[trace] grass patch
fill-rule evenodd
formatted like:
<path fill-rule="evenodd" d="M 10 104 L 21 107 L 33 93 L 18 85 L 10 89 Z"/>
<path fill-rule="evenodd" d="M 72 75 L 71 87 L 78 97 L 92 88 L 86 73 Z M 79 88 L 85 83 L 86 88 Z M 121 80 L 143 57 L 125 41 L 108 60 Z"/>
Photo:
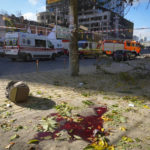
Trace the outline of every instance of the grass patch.
<path fill-rule="evenodd" d="M 111 100 L 113 98 L 106 96 L 104 96 L 103 99 Z"/>
<path fill-rule="evenodd" d="M 40 91 L 37 91 L 38 96 L 39 95 L 42 95 L 42 91 L 38 90 Z"/>
<path fill-rule="evenodd" d="M 88 92 L 84 92 L 80 94 L 85 97 L 90 97 L 91 96 L 90 92 L 86 93 Z"/>
<path fill-rule="evenodd" d="M 64 102 L 60 104 L 56 106 L 55 107 L 55 108 L 60 115 L 65 116 L 69 116 L 67 117 L 71 116 L 71 113 L 73 109 L 73 107 L 72 107 L 65 102 Z"/>
<path fill-rule="evenodd" d="M 113 124 L 118 125 L 121 123 L 126 123 L 127 119 L 127 117 L 122 116 L 122 111 L 120 110 L 116 107 L 117 108 L 113 107 L 114 109 L 113 110 L 108 112 L 105 114 L 104 113 L 104 118 L 108 118 L 109 121 L 111 121 L 112 126 Z"/>
<path fill-rule="evenodd" d="M 82 101 L 83 104 L 89 106 L 91 106 L 95 104 L 91 101 L 87 100 L 86 101 Z"/>
<path fill-rule="evenodd" d="M 140 97 L 134 96 L 126 96 L 122 97 L 122 99 L 133 103 L 137 106 L 143 106 L 144 102 L 145 102 L 145 100 L 138 98 Z"/>

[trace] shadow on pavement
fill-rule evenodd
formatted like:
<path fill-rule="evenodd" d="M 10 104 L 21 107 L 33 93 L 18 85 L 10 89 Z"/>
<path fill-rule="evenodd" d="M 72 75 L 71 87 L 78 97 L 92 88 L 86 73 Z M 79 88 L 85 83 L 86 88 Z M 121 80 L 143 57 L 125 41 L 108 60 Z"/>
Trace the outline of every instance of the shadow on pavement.
<path fill-rule="evenodd" d="M 23 81 L 29 83 L 29 87 L 31 85 L 39 87 L 46 87 L 54 86 L 56 89 L 73 88 L 75 92 L 79 93 L 80 94 L 85 97 L 87 97 L 91 96 L 95 94 L 110 94 L 116 96 L 124 96 L 128 95 L 137 96 L 146 96 L 149 101 L 150 99 L 149 88 L 150 82 L 149 78 L 150 74 L 150 58 L 138 58 L 135 60 L 130 61 L 114 62 L 111 57 L 103 57 L 105 58 L 101 58 L 94 64 L 81 66 L 80 69 L 80 75 L 76 77 L 73 77 L 69 76 L 69 72 L 67 68 L 52 70 L 48 72 L 37 72 L 13 75 L 5 76 L 0 77 L 0 79 L 5 80 L 12 80 Z M 131 67 L 131 72 L 125 71 L 125 67 L 129 65 L 134 68 L 132 69 Z M 116 70 L 120 68 L 121 70 L 122 71 L 116 73 L 112 73 L 109 69 L 113 70 L 117 69 Z M 103 70 L 102 65 L 104 65 L 107 70 Z M 111 64 L 115 64 L 112 68 L 110 68 Z M 43 93 L 46 90 L 42 90 Z"/>
<path fill-rule="evenodd" d="M 26 107 L 31 109 L 40 110 L 48 110 L 53 108 L 56 104 L 55 102 L 50 99 L 45 98 L 41 98 L 32 96 L 29 96 L 28 101 L 23 103 L 19 103 L 15 104 L 18 105 L 22 107 Z"/>

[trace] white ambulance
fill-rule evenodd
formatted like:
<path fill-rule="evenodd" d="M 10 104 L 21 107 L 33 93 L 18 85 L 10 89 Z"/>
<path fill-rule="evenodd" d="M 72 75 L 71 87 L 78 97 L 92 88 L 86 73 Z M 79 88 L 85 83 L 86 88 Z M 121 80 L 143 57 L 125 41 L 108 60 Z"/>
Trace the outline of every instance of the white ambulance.
<path fill-rule="evenodd" d="M 54 39 L 49 39 L 50 42 L 53 43 L 54 47 L 55 48 L 57 52 L 57 56 L 60 56 L 64 54 L 64 49 L 63 45 L 62 40 Z"/>
<path fill-rule="evenodd" d="M 54 47 L 54 46 L 51 41 L 47 39 L 47 36 L 33 34 L 29 33 L 18 32 L 14 32 L 12 33 L 6 33 L 5 38 L 5 44 L 4 49 L 6 57 L 7 57 L 13 60 L 14 61 L 17 59 L 22 59 L 26 61 L 30 61 L 33 59 L 55 59 L 57 52 L 57 51 Z"/>

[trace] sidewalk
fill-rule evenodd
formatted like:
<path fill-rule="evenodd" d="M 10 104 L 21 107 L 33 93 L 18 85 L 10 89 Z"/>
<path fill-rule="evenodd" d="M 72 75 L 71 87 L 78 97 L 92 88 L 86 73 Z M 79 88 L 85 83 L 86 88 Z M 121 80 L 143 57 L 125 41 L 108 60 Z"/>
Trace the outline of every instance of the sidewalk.
<path fill-rule="evenodd" d="M 9 112 L 11 116 L 6 116 L 6 118 L 0 118 L 1 122 L 8 122 L 12 120 L 17 119 L 13 124 L 12 128 L 17 127 L 15 126 L 21 125 L 29 127 L 25 132 L 21 131 L 18 135 L 22 134 L 13 147 L 12 146 L 13 150 L 27 150 L 28 146 L 30 147 L 31 146 L 27 144 L 28 140 L 33 138 L 35 133 L 35 131 L 33 131 L 34 126 L 38 123 L 41 118 L 48 115 L 54 111 L 52 108 L 53 106 L 62 102 L 63 101 L 71 103 L 73 105 L 79 105 L 77 104 L 84 98 L 80 98 L 80 93 L 74 91 L 74 87 L 72 86 L 78 86 L 79 82 L 78 83 L 78 78 L 80 79 L 80 77 L 74 78 L 70 78 L 68 81 L 71 82 L 74 80 L 76 85 L 69 85 L 66 81 L 62 81 L 64 77 L 65 79 L 69 77 L 68 72 L 68 70 L 61 69 L 63 70 L 55 70 L 55 72 L 37 72 L 24 74 L 5 76 L 1 77 L 0 82 L 0 107 L 5 113 Z M 16 105 L 8 101 L 5 96 L 5 89 L 7 85 L 7 83 L 12 80 L 18 80 L 25 81 L 29 86 L 30 90 L 30 94 L 32 97 L 32 101 L 26 104 L 24 104 Z M 0 150 L 6 149 L 4 147 L 9 144 L 9 140 L 11 136 L 15 134 L 12 129 L 11 131 L 5 133 L 5 136 L 1 137 L 0 148 Z M 83 70 L 85 75 L 88 71 L 89 73 L 89 68 L 87 68 Z M 6 105 L 11 103 L 12 107 L 8 108 L 7 109 Z M 4 131 L 0 128 L 0 134 L 3 134 Z M 56 145 L 50 147 L 53 150 L 56 148 Z M 95 66 L 94 68 L 90 69 L 90 71 L 95 70 Z M 76 100 L 77 96 L 78 98 L 78 102 Z M 47 150 L 47 147 L 43 149 Z M 75 145 L 73 144 L 76 148 L 76 143 Z M 43 102 L 43 98 L 45 98 L 44 100 Z M 65 150 L 67 149 L 65 148 L 63 149 Z"/>
<path fill-rule="evenodd" d="M 7 123 L 8 131 L 4 131 L 5 129 L 0 128 L 1 141 L 0 144 L 0 150 L 5 150 L 5 147 L 11 142 L 9 138 L 17 133 L 20 137 L 14 140 L 14 144 L 10 150 L 31 150 L 32 147 L 37 150 L 82 150 L 89 144 L 82 140 L 78 140 L 69 144 L 68 141 L 61 141 L 45 140 L 39 143 L 38 145 L 28 144 L 28 141 L 33 138 L 36 133 L 35 127 L 40 121 L 44 117 L 45 117 L 51 113 L 57 111 L 52 107 L 64 101 L 68 103 L 72 106 L 77 106 L 83 108 L 79 112 L 83 115 L 87 115 L 92 113 L 91 108 L 84 107 L 82 101 L 89 100 L 93 102 L 97 106 L 102 106 L 107 105 L 110 112 L 114 109 L 118 111 L 120 115 L 124 114 L 124 117 L 127 117 L 127 122 L 122 122 L 105 123 L 104 128 L 107 130 L 111 128 L 113 132 L 108 137 L 111 141 L 112 144 L 116 145 L 120 140 L 123 135 L 131 137 L 134 141 L 134 143 L 128 143 L 131 147 L 136 144 L 140 144 L 142 147 L 137 146 L 136 149 L 144 149 L 149 147 L 150 141 L 149 143 L 150 127 L 149 129 L 150 120 L 149 116 L 150 114 L 150 110 L 143 107 L 145 105 L 150 107 L 149 93 L 149 89 L 146 89 L 150 86 L 149 81 L 144 80 L 140 80 L 140 82 L 130 86 L 122 81 L 116 82 L 119 76 L 113 76 L 109 74 L 102 73 L 96 73 L 95 66 L 81 68 L 81 72 L 79 77 L 70 77 L 68 74 L 68 70 L 58 70 L 54 72 L 38 72 L 26 74 L 22 74 L 2 77 L 0 80 L 0 125 Z M 27 104 L 21 104 L 17 105 L 9 102 L 5 97 L 5 90 L 7 83 L 11 80 L 21 80 L 27 82 L 30 88 L 30 98 Z M 124 101 L 121 99 L 125 96 L 133 96 L 140 100 L 145 93 L 145 99 L 149 99 L 144 104 L 140 106 L 136 105 L 127 112 L 129 103 L 133 103 L 128 100 Z M 14 132 L 14 129 L 20 125 L 24 127 L 17 132 Z M 127 129 L 127 131 L 121 131 L 119 127 L 123 127 Z M 141 140 L 140 143 L 136 143 L 136 139 L 137 137 Z M 7 104 L 11 104 L 13 107 L 7 107 Z M 143 87 L 135 88 L 140 85 Z"/>

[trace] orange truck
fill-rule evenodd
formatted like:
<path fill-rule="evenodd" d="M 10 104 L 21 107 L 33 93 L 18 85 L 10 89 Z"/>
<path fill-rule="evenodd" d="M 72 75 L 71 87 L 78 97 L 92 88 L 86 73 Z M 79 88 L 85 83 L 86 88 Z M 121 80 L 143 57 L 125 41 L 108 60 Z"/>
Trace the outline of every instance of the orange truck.
<path fill-rule="evenodd" d="M 102 51 L 106 54 L 108 55 L 112 55 L 116 50 L 127 50 L 132 52 L 136 55 L 137 55 L 139 54 L 141 50 L 140 43 L 133 40 L 105 40 L 101 42 Z"/>

